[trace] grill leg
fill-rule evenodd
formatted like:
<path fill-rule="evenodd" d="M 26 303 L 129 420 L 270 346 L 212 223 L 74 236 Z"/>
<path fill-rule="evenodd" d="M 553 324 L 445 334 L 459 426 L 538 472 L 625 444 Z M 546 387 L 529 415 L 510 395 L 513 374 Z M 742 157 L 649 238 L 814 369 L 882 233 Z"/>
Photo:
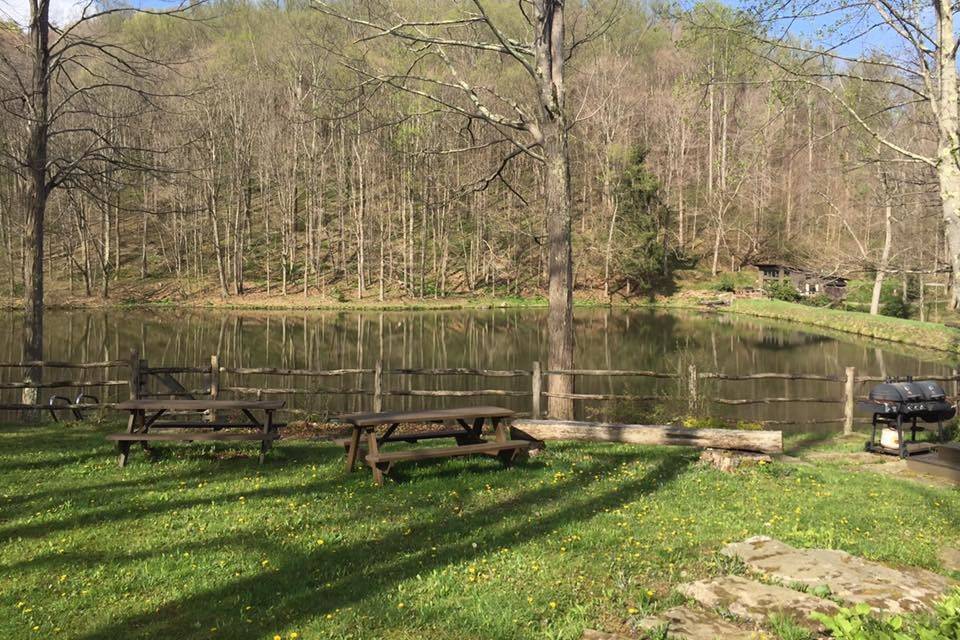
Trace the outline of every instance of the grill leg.
<path fill-rule="evenodd" d="M 903 432 L 903 423 L 902 416 L 898 414 L 897 419 L 897 426 L 900 455 L 901 458 L 907 458 L 907 447 Z"/>

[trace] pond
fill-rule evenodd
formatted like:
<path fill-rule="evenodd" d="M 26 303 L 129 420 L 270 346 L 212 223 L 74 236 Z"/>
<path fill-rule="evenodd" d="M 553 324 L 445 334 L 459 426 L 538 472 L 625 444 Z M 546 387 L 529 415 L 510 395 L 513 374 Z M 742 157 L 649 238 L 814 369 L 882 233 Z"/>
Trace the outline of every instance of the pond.
<path fill-rule="evenodd" d="M 153 366 L 209 366 L 211 354 L 217 353 L 222 367 L 267 367 L 317 369 L 373 368 L 379 358 L 385 369 L 430 368 L 531 369 L 534 361 L 546 362 L 546 309 L 524 309 L 376 312 L 182 310 L 182 309 L 51 310 L 47 313 L 46 360 L 86 362 L 128 358 L 133 347 Z M 949 375 L 952 367 L 945 354 L 906 349 L 890 343 L 865 341 L 845 334 L 816 333 L 793 326 L 728 314 L 672 313 L 641 309 L 580 308 L 575 311 L 576 367 L 583 369 L 635 369 L 684 374 L 692 363 L 701 371 L 738 375 L 766 372 L 784 372 L 843 376 L 845 366 L 856 366 L 858 375 Z M 805 422 L 838 419 L 843 415 L 841 403 L 781 403 L 732 406 L 713 403 L 709 398 L 819 397 L 840 400 L 843 383 L 768 379 L 748 381 L 700 381 L 703 413 L 741 420 L 769 420 L 796 423 L 795 429 L 811 429 Z M 577 393 L 670 397 L 656 401 L 610 400 L 577 401 L 578 418 L 654 422 L 687 414 L 686 380 L 665 378 L 577 377 Z M 392 374 L 384 377 L 385 391 L 499 389 L 530 392 L 530 377 L 490 378 L 463 375 L 419 376 Z M 353 375 L 321 378 L 224 375 L 221 385 L 266 388 L 370 390 L 371 376 Z M 288 406 L 322 414 L 369 409 L 372 401 L 363 394 L 286 395 Z M 437 398 L 392 395 L 384 400 L 385 409 L 430 407 L 445 404 L 499 404 L 524 412 L 530 409 L 530 397 Z M 20 361 L 20 314 L 8 311 L 3 319 L 10 329 L 0 343 L 0 362 Z M 47 370 L 45 379 L 103 379 L 104 371 Z M 186 374 L 178 377 L 189 390 L 209 385 L 206 376 Z M 125 399 L 126 387 L 92 391 L 104 400 Z M 0 374 L 9 382 L 22 374 L 17 369 L 3 369 Z M 18 390 L 4 390 L 3 401 L 16 402 Z M 109 377 L 125 379 L 126 371 L 117 369 Z M 840 429 L 837 422 L 816 428 Z"/>

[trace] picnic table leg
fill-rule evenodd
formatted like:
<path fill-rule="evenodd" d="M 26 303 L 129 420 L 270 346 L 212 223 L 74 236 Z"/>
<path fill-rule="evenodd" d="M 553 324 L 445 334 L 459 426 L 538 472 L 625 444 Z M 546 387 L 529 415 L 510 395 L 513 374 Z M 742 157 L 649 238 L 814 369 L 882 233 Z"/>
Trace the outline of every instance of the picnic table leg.
<path fill-rule="evenodd" d="M 360 427 L 353 427 L 348 445 L 346 467 L 348 473 L 354 471 L 357 457 L 358 456 L 361 431 Z"/>
<path fill-rule="evenodd" d="M 379 454 L 379 445 L 374 428 L 367 428 L 368 448 L 368 455 L 375 457 Z M 368 462 L 368 463 L 372 470 L 374 479 L 377 485 L 383 485 L 383 470 L 378 466 L 379 462 Z"/>
<path fill-rule="evenodd" d="M 124 467 L 128 460 L 131 441 L 118 441 L 119 456 L 118 457 L 118 463 L 120 467 Z M 135 429 L 138 424 L 143 422 L 141 411 L 135 410 L 130 413 L 128 420 L 127 431 L 128 435 L 134 433 Z"/>
<path fill-rule="evenodd" d="M 508 440 L 508 431 L 506 426 L 500 418 L 493 418 L 492 421 L 495 432 L 495 441 L 498 443 L 506 443 Z M 517 449 L 505 449 L 498 452 L 497 456 L 506 467 L 511 465 L 517 453 Z"/>
<path fill-rule="evenodd" d="M 266 420 L 262 427 L 264 436 L 264 438 L 261 443 L 259 458 L 259 465 L 264 463 L 266 453 L 271 447 L 272 441 L 268 437 L 272 435 L 273 427 L 273 410 L 266 410 Z"/>
<path fill-rule="evenodd" d="M 156 418 L 154 418 L 148 421 L 145 416 L 145 412 L 144 412 L 140 427 L 138 431 L 145 434 L 149 432 L 150 425 L 154 422 Z M 148 441 L 143 440 L 138 442 L 146 455 L 152 456 L 154 452 Z"/>
<path fill-rule="evenodd" d="M 482 437 L 482 429 L 485 418 L 478 418 L 474 420 L 472 425 L 468 425 L 465 420 L 459 419 L 457 421 L 464 430 L 463 435 L 459 434 L 454 437 L 458 446 L 480 443 L 484 441 Z"/>

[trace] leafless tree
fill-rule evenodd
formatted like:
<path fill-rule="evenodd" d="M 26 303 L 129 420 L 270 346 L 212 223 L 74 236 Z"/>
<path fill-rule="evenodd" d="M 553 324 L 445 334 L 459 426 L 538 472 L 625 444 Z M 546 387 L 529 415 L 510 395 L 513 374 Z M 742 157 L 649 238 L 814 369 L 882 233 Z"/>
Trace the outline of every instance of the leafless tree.
<path fill-rule="evenodd" d="M 526 0 L 517 4 L 523 30 L 516 34 L 495 19 L 485 1 L 475 0 L 457 16 L 440 20 L 427 17 L 409 18 L 395 11 L 376 18 L 362 18 L 336 10 L 321 1 L 314 4 L 321 12 L 344 20 L 364 30 L 360 42 L 390 37 L 406 44 L 413 59 L 407 68 L 397 72 L 371 71 L 352 66 L 372 81 L 410 93 L 472 122 L 480 122 L 493 129 L 507 148 L 492 174 L 478 181 L 479 189 L 504 178 L 506 168 L 515 157 L 528 156 L 543 164 L 549 288 L 548 345 L 548 367 L 552 370 L 567 370 L 573 368 L 573 264 L 571 234 L 572 202 L 568 131 L 573 124 L 567 109 L 564 67 L 575 49 L 605 29 L 612 15 L 604 17 L 592 32 L 581 37 L 567 36 L 564 0 Z M 463 49 L 492 55 L 514 63 L 525 80 L 516 94 L 499 93 L 494 82 L 475 83 L 452 52 Z M 573 378 L 569 375 L 550 375 L 548 412 L 555 417 L 573 417 Z"/>
<path fill-rule="evenodd" d="M 121 136 L 119 123 L 139 117 L 165 96 L 152 90 L 149 84 L 164 66 L 163 61 L 133 51 L 126 44 L 101 33 L 111 20 L 138 11 L 128 8 L 93 9 L 93 1 L 87 4 L 78 20 L 66 25 L 55 25 L 50 22 L 50 0 L 29 0 L 29 22 L 26 33 L 7 36 L 16 40 L 14 46 L 0 48 L 0 99 L 5 113 L 22 123 L 25 144 L 5 151 L 4 164 L 21 181 L 20 204 L 25 218 L 24 321 L 23 356 L 26 361 L 43 361 L 45 215 L 52 190 L 64 186 L 85 187 L 93 195 L 92 183 L 123 180 L 121 172 L 143 164 L 142 150 Z M 38 367 L 27 370 L 27 380 L 39 380 L 42 370 Z M 186 4 L 163 14 L 183 16 L 191 6 Z M 23 398 L 28 404 L 36 399 L 36 389 L 27 390 Z M 121 99 L 128 103 L 120 108 Z"/>
<path fill-rule="evenodd" d="M 743 31 L 754 39 L 754 52 L 796 81 L 819 90 L 831 98 L 853 124 L 862 128 L 869 136 L 904 160 L 925 166 L 936 176 L 949 260 L 955 285 L 960 283 L 960 141 L 960 106 L 958 96 L 956 25 L 960 7 L 949 0 L 914 1 L 910 0 L 874 0 L 866 3 L 853 0 L 815 0 L 810 2 L 780 1 L 758 4 L 752 15 L 751 28 Z M 906 138 L 889 129 L 881 123 L 890 116 L 907 120 L 912 118 L 929 123 L 933 136 Z M 883 88 L 878 100 L 858 100 L 863 86 Z M 952 308 L 960 308 L 960 286 L 953 286 Z M 803 27 L 812 35 L 809 42 L 793 35 Z"/>

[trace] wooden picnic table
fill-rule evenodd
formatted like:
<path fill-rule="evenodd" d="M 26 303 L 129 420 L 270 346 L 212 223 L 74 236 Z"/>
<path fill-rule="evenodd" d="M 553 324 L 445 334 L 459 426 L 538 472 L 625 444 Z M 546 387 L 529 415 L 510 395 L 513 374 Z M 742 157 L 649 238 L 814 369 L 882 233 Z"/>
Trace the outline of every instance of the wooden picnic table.
<path fill-rule="evenodd" d="M 273 413 L 284 406 L 284 401 L 189 399 L 135 399 L 117 403 L 116 409 L 130 413 L 126 432 L 107 435 L 107 440 L 116 442 L 119 450 L 119 466 L 124 467 L 127 461 L 131 444 L 138 441 L 149 452 L 149 441 L 261 441 L 259 462 L 263 463 L 265 455 L 279 435 L 278 429 L 285 425 L 274 422 Z M 208 421 L 186 420 L 180 418 L 158 421 L 161 416 L 171 412 L 208 412 L 217 419 Z M 241 413 L 244 419 L 240 422 L 225 421 L 220 418 L 220 413 Z M 224 432 L 223 429 L 255 429 L 253 432 Z M 254 412 L 264 412 L 264 420 L 258 419 Z M 160 429 L 171 431 L 154 431 Z"/>
<path fill-rule="evenodd" d="M 349 473 L 353 471 L 360 451 L 362 435 L 366 434 L 367 450 L 364 460 L 371 469 L 376 483 L 383 484 L 383 477 L 396 462 L 479 454 L 496 456 L 506 465 L 511 464 L 517 453 L 530 447 L 531 442 L 524 440 L 510 440 L 509 428 L 504 421 L 515 414 L 510 410 L 491 406 L 471 407 L 401 412 L 359 413 L 339 416 L 339 420 L 350 425 L 352 429 L 350 438 L 344 442 L 347 456 L 346 466 Z M 380 451 L 386 443 L 403 442 L 416 443 L 421 440 L 454 438 L 457 446 L 424 448 L 387 452 Z M 426 423 L 456 425 L 451 428 L 397 432 L 400 427 Z M 490 442 L 483 437 L 483 426 L 489 420 L 494 430 L 494 441 Z M 387 425 L 386 430 L 378 436 L 375 429 Z"/>

